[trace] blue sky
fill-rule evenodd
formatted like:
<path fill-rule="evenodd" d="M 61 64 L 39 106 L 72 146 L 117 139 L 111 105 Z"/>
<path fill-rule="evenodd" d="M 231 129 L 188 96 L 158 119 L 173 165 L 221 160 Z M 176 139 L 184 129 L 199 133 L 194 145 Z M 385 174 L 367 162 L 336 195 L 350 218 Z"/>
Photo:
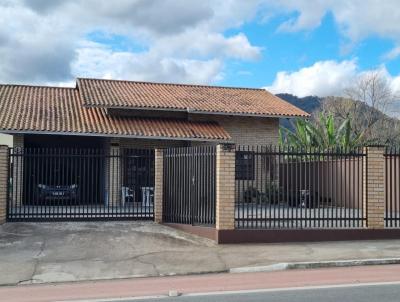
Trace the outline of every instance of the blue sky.
<path fill-rule="evenodd" d="M 288 16 L 278 17 L 274 18 L 268 22 L 262 23 L 254 21 L 247 24 L 242 28 L 243 32 L 247 35 L 251 43 L 263 47 L 263 54 L 261 60 L 254 62 L 244 62 L 240 64 L 240 68 L 249 72 L 244 77 L 236 78 L 238 70 L 234 63 L 232 64 L 235 69 L 230 79 L 225 79 L 225 84 L 241 85 L 238 83 L 245 83 L 246 86 L 259 87 L 271 82 L 274 80 L 276 73 L 282 70 L 291 71 L 295 71 L 303 67 L 311 65 L 317 61 L 326 60 L 336 60 L 351 59 L 355 57 L 353 53 L 343 56 L 340 49 L 341 42 L 341 38 L 332 16 L 328 14 L 323 20 L 321 25 L 317 28 L 313 30 L 292 33 L 278 31 L 277 29 L 281 23 L 287 20 Z"/>
<path fill-rule="evenodd" d="M 343 36 L 332 14 L 328 12 L 322 19 L 320 25 L 314 29 L 297 32 L 283 32 L 276 29 L 290 16 L 282 16 L 274 18 L 265 23 L 253 21 L 234 31 L 227 31 L 227 35 L 241 31 L 245 33 L 252 45 L 262 46 L 262 59 L 253 62 L 241 61 L 230 61 L 227 65 L 227 70 L 225 78 L 219 82 L 223 85 L 236 86 L 261 87 L 272 84 L 279 71 L 295 72 L 300 69 L 311 66 L 317 62 L 331 60 L 338 62 L 345 61 L 355 61 L 359 72 L 385 68 L 390 75 L 397 77 L 400 73 L 400 56 L 390 59 L 385 57 L 390 51 L 396 47 L 396 40 L 374 34 L 354 43 Z"/>
<path fill-rule="evenodd" d="M 114 1 L 100 0 L 29 0 L 0 0 L 0 81 L 7 83 L 21 83 L 72 86 L 76 77 L 89 77 L 149 81 L 223 85 L 230 86 L 265 87 L 275 93 L 286 92 L 301 96 L 310 95 L 339 95 L 357 78 L 370 71 L 379 70 L 394 90 L 400 90 L 400 13 L 398 0 L 296 0 L 201 0 L 118 0 Z"/>

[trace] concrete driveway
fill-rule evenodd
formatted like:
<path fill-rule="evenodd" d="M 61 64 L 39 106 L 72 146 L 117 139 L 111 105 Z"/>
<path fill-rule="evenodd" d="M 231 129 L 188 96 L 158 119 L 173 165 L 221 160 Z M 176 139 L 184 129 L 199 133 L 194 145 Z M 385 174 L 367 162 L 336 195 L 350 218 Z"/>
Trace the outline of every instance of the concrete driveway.
<path fill-rule="evenodd" d="M 291 244 L 217 245 L 212 241 L 198 237 L 164 226 L 149 222 L 59 222 L 57 223 L 8 223 L 0 226 L 0 285 L 89 280 L 200 273 L 225 271 L 235 267 L 265 265 L 283 262 L 379 258 L 400 257 L 400 240 L 384 241 L 340 242 Z"/>

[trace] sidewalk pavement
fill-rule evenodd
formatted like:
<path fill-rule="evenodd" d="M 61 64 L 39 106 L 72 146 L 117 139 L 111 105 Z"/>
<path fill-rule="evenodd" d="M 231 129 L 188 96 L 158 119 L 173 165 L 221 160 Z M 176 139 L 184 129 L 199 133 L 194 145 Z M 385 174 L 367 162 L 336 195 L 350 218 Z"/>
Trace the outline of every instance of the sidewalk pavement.
<path fill-rule="evenodd" d="M 233 268 L 244 267 L 269 266 L 281 263 L 368 259 L 400 258 L 400 240 L 306 243 L 262 244 L 218 245 L 207 239 L 201 238 L 164 226 L 149 222 L 62 222 L 58 223 L 10 223 L 0 226 L 0 285 L 5 285 L 111 279 L 156 276 L 195 274 L 214 272 L 226 272 Z"/>

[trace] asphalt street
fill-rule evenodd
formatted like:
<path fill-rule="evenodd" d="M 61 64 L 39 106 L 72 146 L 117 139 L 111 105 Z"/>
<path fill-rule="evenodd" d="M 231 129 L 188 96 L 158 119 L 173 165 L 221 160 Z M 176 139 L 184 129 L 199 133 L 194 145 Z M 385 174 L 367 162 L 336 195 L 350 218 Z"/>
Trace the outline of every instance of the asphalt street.
<path fill-rule="evenodd" d="M 171 298 L 144 299 L 142 300 L 126 300 L 122 302 L 156 302 L 160 301 L 167 302 L 237 302 L 300 302 L 336 302 L 340 301 L 363 302 L 396 302 L 400 301 L 400 284 L 385 284 L 381 285 L 377 284 L 376 285 L 348 286 L 339 286 L 324 288 L 279 290 L 273 291 L 260 291 L 241 293 L 237 292 L 228 294 L 207 294 L 182 296 Z"/>
<path fill-rule="evenodd" d="M 93 302 L 163 301 L 167 302 L 226 301 L 305 301 L 366 302 L 377 301 L 381 302 L 400 301 L 400 265 L 378 265 L 376 266 L 343 267 L 312 269 L 301 269 L 270 272 L 244 273 L 230 273 L 157 277 L 105 280 L 89 282 L 78 282 L 7 286 L 0 286 L 0 301 L 15 302 L 52 302 L 56 301 Z M 168 297 L 168 293 L 178 292 L 183 294 L 177 297 Z"/>

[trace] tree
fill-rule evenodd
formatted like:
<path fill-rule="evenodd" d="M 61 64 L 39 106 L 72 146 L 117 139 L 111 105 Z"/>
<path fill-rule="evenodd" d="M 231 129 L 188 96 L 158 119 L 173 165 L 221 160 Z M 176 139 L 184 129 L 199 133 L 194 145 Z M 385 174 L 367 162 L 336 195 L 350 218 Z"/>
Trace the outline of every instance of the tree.
<path fill-rule="evenodd" d="M 395 118 L 391 117 L 387 114 L 389 111 L 393 114 L 395 110 L 395 104 L 400 98 L 397 94 L 390 86 L 385 75 L 382 71 L 371 71 L 363 74 L 355 80 L 353 85 L 352 85 L 344 91 L 344 97 L 328 97 L 323 100 L 321 108 L 315 115 L 319 115 L 321 111 L 324 115 L 328 113 L 333 115 L 336 122 L 341 123 L 351 116 L 352 124 L 352 129 L 357 136 L 366 141 L 374 141 L 378 143 L 389 144 L 400 142 L 400 122 Z"/>
<path fill-rule="evenodd" d="M 334 148 L 341 148 L 345 150 L 350 150 L 360 146 L 362 143 L 361 137 L 357 135 L 352 131 L 351 120 L 349 117 L 342 121 L 342 122 L 337 128 L 335 125 L 333 114 L 326 115 L 320 114 L 318 120 L 314 120 L 296 119 L 294 125 L 294 132 L 288 129 L 283 127 L 280 128 L 280 144 L 283 146 L 295 147 L 304 149 L 315 148 L 326 150 Z"/>

